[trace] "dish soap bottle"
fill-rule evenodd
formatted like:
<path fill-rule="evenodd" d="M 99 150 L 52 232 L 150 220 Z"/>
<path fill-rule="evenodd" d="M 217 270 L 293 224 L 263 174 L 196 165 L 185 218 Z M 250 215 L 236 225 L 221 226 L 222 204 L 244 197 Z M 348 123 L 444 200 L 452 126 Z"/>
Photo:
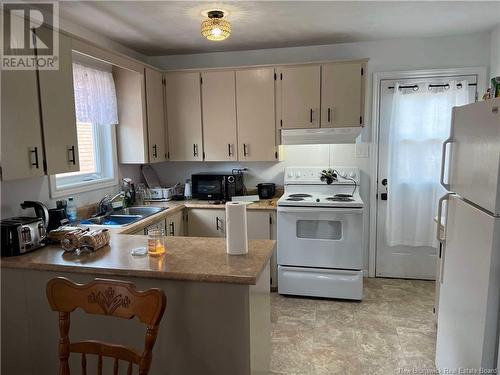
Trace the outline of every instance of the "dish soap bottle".
<path fill-rule="evenodd" d="M 66 210 L 67 216 L 70 222 L 71 223 L 75 223 L 77 220 L 77 210 L 76 203 L 73 197 L 69 197 L 68 200 Z"/>

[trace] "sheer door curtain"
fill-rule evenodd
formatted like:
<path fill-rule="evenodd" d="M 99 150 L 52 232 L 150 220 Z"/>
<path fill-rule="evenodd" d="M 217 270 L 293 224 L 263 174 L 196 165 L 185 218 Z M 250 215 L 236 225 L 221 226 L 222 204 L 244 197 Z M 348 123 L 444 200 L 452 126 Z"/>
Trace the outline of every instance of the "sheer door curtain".
<path fill-rule="evenodd" d="M 452 107 L 469 104 L 468 81 L 450 81 L 448 88 L 429 88 L 428 84 L 418 84 L 418 90 L 400 88 L 398 84 L 395 85 L 389 136 L 388 196 L 386 232 L 388 246 L 436 246 L 434 218 L 439 197 L 445 193 L 439 182 L 441 157 L 441 144 L 450 135 L 451 113 Z"/>

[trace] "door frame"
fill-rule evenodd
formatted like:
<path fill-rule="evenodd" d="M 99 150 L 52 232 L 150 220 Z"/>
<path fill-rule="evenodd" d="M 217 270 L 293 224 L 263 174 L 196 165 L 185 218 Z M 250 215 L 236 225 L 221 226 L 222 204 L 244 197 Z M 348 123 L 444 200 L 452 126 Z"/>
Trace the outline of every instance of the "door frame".
<path fill-rule="evenodd" d="M 434 78 L 446 76 L 467 75 L 477 75 L 477 89 L 478 97 L 486 91 L 488 78 L 487 74 L 488 68 L 483 66 L 481 67 L 474 67 L 439 69 L 414 70 L 402 71 L 374 72 L 372 84 L 372 116 L 371 120 L 372 132 L 372 156 L 370 166 L 371 177 L 370 196 L 370 217 L 369 224 L 370 228 L 369 239 L 369 277 L 376 277 L 377 234 L 378 201 L 376 197 L 378 187 L 379 139 L 380 88 L 382 80 L 414 79 L 419 77 L 426 78 Z"/>

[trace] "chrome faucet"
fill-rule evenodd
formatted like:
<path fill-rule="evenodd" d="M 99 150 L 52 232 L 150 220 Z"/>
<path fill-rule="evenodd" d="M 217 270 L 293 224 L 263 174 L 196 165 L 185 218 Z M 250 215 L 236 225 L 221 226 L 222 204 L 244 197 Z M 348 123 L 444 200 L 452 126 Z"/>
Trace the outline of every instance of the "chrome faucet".
<path fill-rule="evenodd" d="M 123 191 L 122 191 L 111 197 L 107 194 L 99 201 L 98 206 L 98 212 L 93 216 L 101 216 L 106 215 L 112 211 L 113 209 L 112 203 L 118 198 L 121 197 L 122 201 L 124 199 L 125 195 Z"/>

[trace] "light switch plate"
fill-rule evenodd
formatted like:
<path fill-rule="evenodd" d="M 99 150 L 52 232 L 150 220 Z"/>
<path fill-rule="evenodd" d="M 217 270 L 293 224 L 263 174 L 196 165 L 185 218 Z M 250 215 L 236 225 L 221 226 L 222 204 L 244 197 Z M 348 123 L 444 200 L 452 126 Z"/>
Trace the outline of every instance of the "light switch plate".
<path fill-rule="evenodd" d="M 368 143 L 356 143 L 355 146 L 355 152 L 356 158 L 368 158 L 370 153 L 370 144 Z"/>

